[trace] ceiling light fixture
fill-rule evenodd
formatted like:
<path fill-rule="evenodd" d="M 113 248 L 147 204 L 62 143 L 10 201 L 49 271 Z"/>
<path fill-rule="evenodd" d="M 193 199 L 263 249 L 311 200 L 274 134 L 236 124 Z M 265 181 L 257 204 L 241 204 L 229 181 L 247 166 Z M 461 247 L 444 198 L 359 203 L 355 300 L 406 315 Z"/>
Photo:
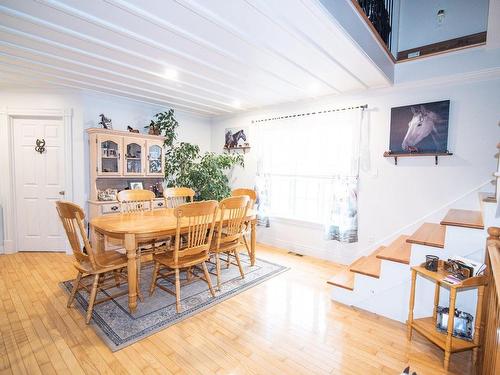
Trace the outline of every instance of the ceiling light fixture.
<path fill-rule="evenodd" d="M 166 79 L 173 80 L 177 80 L 178 76 L 178 71 L 174 69 L 170 68 L 166 68 L 164 72 L 164 76 Z"/>

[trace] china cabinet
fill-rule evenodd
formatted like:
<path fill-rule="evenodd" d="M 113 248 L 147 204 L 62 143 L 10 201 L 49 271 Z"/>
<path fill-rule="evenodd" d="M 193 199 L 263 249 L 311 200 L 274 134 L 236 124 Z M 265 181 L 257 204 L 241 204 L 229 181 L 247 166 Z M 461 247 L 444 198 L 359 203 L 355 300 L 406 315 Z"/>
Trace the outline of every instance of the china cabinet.
<path fill-rule="evenodd" d="M 117 191 L 130 188 L 132 182 L 141 182 L 144 189 L 150 189 L 158 196 L 153 202 L 153 209 L 164 207 L 164 201 L 162 195 L 162 183 L 164 179 L 164 151 L 163 146 L 164 138 L 159 136 L 96 128 L 91 128 L 87 130 L 89 138 L 90 173 L 89 206 L 89 218 L 119 212 L 120 208 L 116 198 Z"/>

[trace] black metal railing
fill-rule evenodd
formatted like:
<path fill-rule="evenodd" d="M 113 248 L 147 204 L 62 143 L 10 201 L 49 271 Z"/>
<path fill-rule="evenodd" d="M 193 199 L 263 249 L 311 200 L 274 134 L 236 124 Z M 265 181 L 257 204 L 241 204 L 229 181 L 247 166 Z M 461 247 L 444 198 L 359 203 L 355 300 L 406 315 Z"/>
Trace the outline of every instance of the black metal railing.
<path fill-rule="evenodd" d="M 358 0 L 358 3 L 363 11 L 378 33 L 390 51 L 391 45 L 391 37 L 393 14 L 393 0 Z"/>

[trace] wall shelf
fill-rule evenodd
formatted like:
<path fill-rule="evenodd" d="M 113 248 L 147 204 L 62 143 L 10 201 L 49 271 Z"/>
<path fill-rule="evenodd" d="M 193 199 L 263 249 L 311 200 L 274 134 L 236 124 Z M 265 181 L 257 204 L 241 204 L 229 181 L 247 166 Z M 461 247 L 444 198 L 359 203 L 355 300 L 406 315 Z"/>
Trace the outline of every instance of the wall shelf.
<path fill-rule="evenodd" d="M 240 146 L 238 147 L 224 147 L 224 150 L 228 152 L 240 150 L 242 150 L 244 154 L 245 152 L 246 154 L 247 150 L 250 150 L 251 146 Z"/>
<path fill-rule="evenodd" d="M 389 151 L 385 151 L 383 155 L 385 157 L 393 157 L 395 165 L 397 165 L 397 159 L 400 157 L 411 157 L 430 156 L 434 156 L 435 158 L 435 164 L 438 165 L 438 160 L 439 156 L 450 156 L 454 154 L 448 151 L 444 152 L 440 152 L 418 153 L 398 153 Z"/>

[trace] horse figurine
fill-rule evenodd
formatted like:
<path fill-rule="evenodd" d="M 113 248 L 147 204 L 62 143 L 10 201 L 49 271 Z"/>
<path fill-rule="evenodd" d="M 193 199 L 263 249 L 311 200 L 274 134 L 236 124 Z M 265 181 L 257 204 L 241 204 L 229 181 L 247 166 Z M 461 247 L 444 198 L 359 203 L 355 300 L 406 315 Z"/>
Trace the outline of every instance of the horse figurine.
<path fill-rule="evenodd" d="M 417 145 L 425 138 L 430 135 L 438 151 L 440 144 L 438 138 L 439 134 L 436 125 L 443 121 L 437 113 L 428 110 L 422 105 L 419 107 L 410 107 L 413 114 L 412 118 L 408 124 L 408 130 L 402 143 L 402 149 L 410 152 L 419 152 Z"/>
<path fill-rule="evenodd" d="M 112 120 L 107 118 L 106 118 L 104 114 L 100 114 L 99 116 L 101 119 L 102 120 L 98 123 L 105 129 L 112 129 Z"/>
<path fill-rule="evenodd" d="M 246 141 L 246 136 L 243 129 L 237 132 L 233 134 L 232 134 L 231 130 L 228 130 L 225 135 L 225 148 L 233 148 L 238 147 L 238 143 L 241 138 L 244 141 Z"/>

